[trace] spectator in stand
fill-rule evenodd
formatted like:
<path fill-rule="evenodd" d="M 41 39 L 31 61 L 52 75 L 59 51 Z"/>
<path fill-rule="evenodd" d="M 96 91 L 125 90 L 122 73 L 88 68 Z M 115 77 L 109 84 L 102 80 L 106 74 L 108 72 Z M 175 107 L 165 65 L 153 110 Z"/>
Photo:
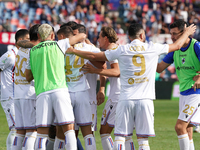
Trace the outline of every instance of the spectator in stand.
<path fill-rule="evenodd" d="M 151 32 L 151 36 L 154 36 L 154 34 L 157 38 L 158 36 L 161 32 L 162 25 L 161 20 L 158 20 L 157 22 L 156 18 L 154 22 L 152 25 Z"/>
<path fill-rule="evenodd" d="M 162 23 L 161 34 L 169 34 L 169 29 L 167 25 L 163 22 Z"/>
<path fill-rule="evenodd" d="M 40 23 L 43 24 L 48 22 L 47 17 L 46 13 L 45 15 L 45 10 L 46 9 L 42 8 L 42 12 L 40 16 Z"/>
<path fill-rule="evenodd" d="M 12 32 L 11 27 L 10 19 L 6 19 L 6 21 L 7 22 L 3 23 L 3 27 L 5 30 L 5 32 Z"/>
<path fill-rule="evenodd" d="M 119 10 L 119 17 L 124 19 L 124 17 L 125 19 L 127 15 L 129 10 L 130 6 L 127 0 L 120 0 L 119 3 L 120 3 Z"/>
<path fill-rule="evenodd" d="M 160 8 L 160 4 L 155 5 L 157 6 L 156 9 L 155 11 L 154 9 L 154 15 L 155 13 L 156 20 L 160 20 L 162 15 L 161 9 Z"/>
<path fill-rule="evenodd" d="M 135 20 L 139 21 L 135 11 L 136 12 L 133 7 L 130 7 L 130 10 L 125 19 L 124 19 L 126 23 L 132 17 Z M 140 19 L 141 19 L 141 18 Z M 140 21 L 141 21 L 141 20 Z"/>
<path fill-rule="evenodd" d="M 171 8 L 169 9 L 172 10 L 174 6 L 177 6 L 177 1 L 175 0 L 169 0 L 167 1 L 166 2 L 166 7 L 167 7 Z"/>
<path fill-rule="evenodd" d="M 0 32 L 4 32 L 4 29 L 2 25 L 0 23 Z"/>
<path fill-rule="evenodd" d="M 97 26 L 97 24 L 94 20 L 94 19 L 90 20 L 89 22 L 89 19 L 86 25 L 87 31 L 88 29 L 88 38 L 93 44 L 93 36 L 94 30 Z"/>
<path fill-rule="evenodd" d="M 164 23 L 167 25 L 168 29 L 170 24 L 171 24 L 172 20 L 172 16 L 170 12 L 170 8 L 168 7 L 167 7 L 165 13 L 163 15 L 164 19 Z"/>
<path fill-rule="evenodd" d="M 124 34 L 124 30 L 121 28 L 121 24 L 117 24 L 116 30 L 115 30 L 117 34 Z"/>
<path fill-rule="evenodd" d="M 136 15 L 138 21 L 139 23 L 142 19 L 142 13 L 143 13 L 141 5 L 138 5 L 136 9 L 135 15 Z"/>
<path fill-rule="evenodd" d="M 70 1 L 66 0 L 65 1 L 65 6 L 67 10 L 68 14 L 69 14 L 73 11 L 74 11 L 76 7 L 76 3 L 75 0 L 68 0 Z"/>
<path fill-rule="evenodd" d="M 66 18 L 65 22 L 74 21 L 76 21 L 75 12 L 76 11 L 72 11 Z"/>
<path fill-rule="evenodd" d="M 87 12 L 86 16 L 89 21 L 92 20 L 96 19 L 95 18 L 94 11 L 91 9 L 90 8 Z"/>
<path fill-rule="evenodd" d="M 77 5 L 76 8 L 75 16 L 77 20 L 78 19 L 83 20 L 83 19 L 85 16 L 85 15 L 82 8 L 81 9 L 81 5 Z"/>

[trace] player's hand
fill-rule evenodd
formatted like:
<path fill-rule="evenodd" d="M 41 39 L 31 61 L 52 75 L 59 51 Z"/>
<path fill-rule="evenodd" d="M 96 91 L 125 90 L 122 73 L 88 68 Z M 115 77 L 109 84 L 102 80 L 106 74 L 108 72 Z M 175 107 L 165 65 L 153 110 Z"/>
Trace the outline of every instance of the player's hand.
<path fill-rule="evenodd" d="M 87 37 L 85 40 L 86 44 L 88 44 L 94 46 Z"/>
<path fill-rule="evenodd" d="M 88 64 L 84 64 L 81 70 L 84 71 L 84 74 L 90 73 L 94 74 L 92 73 L 95 73 L 95 69 L 92 65 Z"/>
<path fill-rule="evenodd" d="M 71 54 L 73 53 L 74 48 L 71 46 L 67 49 L 66 53 Z"/>
<path fill-rule="evenodd" d="M 98 106 L 102 104 L 105 100 L 105 93 L 103 91 L 99 91 L 97 94 L 97 104 Z"/>
<path fill-rule="evenodd" d="M 196 91 L 196 89 L 200 88 L 200 75 L 197 75 L 193 77 L 193 79 L 195 82 L 193 86 L 191 87 L 195 89 L 193 90 Z"/>
<path fill-rule="evenodd" d="M 185 23 L 185 27 L 184 32 L 187 32 L 188 36 L 189 36 L 193 34 L 194 34 L 194 33 L 196 30 L 196 25 L 192 24 L 188 27 L 187 28 Z"/>

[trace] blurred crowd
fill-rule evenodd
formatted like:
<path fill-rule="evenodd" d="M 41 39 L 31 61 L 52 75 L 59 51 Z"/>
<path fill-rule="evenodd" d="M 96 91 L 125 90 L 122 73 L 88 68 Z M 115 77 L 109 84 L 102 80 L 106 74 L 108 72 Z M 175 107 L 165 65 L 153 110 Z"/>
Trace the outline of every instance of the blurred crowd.
<path fill-rule="evenodd" d="M 194 0 L 119 0 L 119 5 L 117 10 L 112 10 L 112 3 L 108 0 L 13 0 L 13 2 L 7 2 L 0 0 L 0 32 L 15 32 L 19 29 L 23 29 L 24 28 L 29 29 L 33 24 L 40 23 L 40 24 L 47 23 L 54 27 L 55 33 L 60 27 L 60 25 L 69 21 L 74 21 L 81 24 L 85 25 L 87 29 L 88 38 L 93 44 L 97 45 L 98 35 L 102 26 L 109 26 L 113 27 L 118 34 L 126 34 L 127 29 L 132 22 L 138 22 L 142 24 L 146 32 L 147 42 L 150 37 L 157 36 L 157 38 L 159 34 L 169 34 L 169 26 L 174 20 L 179 19 L 183 19 L 190 24 L 195 23 L 197 26 L 197 30 L 193 37 L 200 41 L 200 15 L 198 5 Z M 168 72 L 169 75 L 163 75 L 163 79 L 171 78 L 171 76 Z"/>

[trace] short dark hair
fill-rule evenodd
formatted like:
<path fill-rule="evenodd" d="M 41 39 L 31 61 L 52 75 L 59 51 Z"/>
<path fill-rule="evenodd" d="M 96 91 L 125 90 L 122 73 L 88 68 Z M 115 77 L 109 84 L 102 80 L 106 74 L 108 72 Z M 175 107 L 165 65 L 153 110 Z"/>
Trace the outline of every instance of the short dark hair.
<path fill-rule="evenodd" d="M 114 29 L 110 27 L 102 27 L 101 30 L 101 36 L 104 37 L 106 36 L 108 39 L 110 43 L 116 43 L 118 39 L 117 35 Z"/>
<path fill-rule="evenodd" d="M 38 39 L 38 34 L 37 36 L 39 25 L 40 27 L 40 24 L 36 24 L 32 26 L 29 30 L 30 41 L 37 41 Z"/>
<path fill-rule="evenodd" d="M 184 31 L 185 23 L 187 27 L 188 25 L 188 23 L 181 19 L 179 19 L 175 21 L 170 25 L 170 29 L 175 28 L 177 27 L 179 31 Z"/>
<path fill-rule="evenodd" d="M 134 23 L 130 25 L 128 31 L 129 36 L 133 39 L 136 39 L 138 34 L 142 29 L 143 31 L 143 27 L 142 24 L 136 23 Z"/>
<path fill-rule="evenodd" d="M 84 25 L 80 24 L 77 25 L 77 26 L 79 33 L 85 33 L 86 35 L 86 27 Z"/>
<path fill-rule="evenodd" d="M 24 38 L 28 33 L 29 35 L 29 31 L 26 29 L 21 29 L 17 31 L 15 35 L 15 41 L 16 43 L 19 39 L 20 38 Z"/>
<path fill-rule="evenodd" d="M 66 37 L 64 38 L 70 38 L 68 37 L 73 36 L 73 32 L 72 28 L 68 26 L 65 26 L 61 28 L 57 31 L 57 35 L 62 34 Z"/>
<path fill-rule="evenodd" d="M 69 22 L 63 24 L 59 27 L 61 28 L 65 26 L 68 26 L 72 28 L 72 30 L 74 30 L 78 29 L 77 26 L 78 24 L 77 23 L 73 21 L 69 21 Z"/>

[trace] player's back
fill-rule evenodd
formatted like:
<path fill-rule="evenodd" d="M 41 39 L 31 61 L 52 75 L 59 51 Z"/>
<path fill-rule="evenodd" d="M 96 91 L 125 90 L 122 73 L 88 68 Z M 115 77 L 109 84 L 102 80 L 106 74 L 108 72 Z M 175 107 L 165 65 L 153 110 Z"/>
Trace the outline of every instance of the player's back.
<path fill-rule="evenodd" d="M 30 49 L 21 48 L 20 47 L 17 55 L 16 55 L 15 72 L 15 78 L 14 91 L 15 89 L 14 98 L 17 99 L 23 98 L 26 99 L 35 99 L 35 90 L 33 81 L 29 82 L 26 79 L 25 73 L 26 65 L 27 60 L 29 56 L 29 53 Z"/>
<path fill-rule="evenodd" d="M 158 60 L 158 56 L 163 53 L 167 53 L 168 51 L 168 45 L 149 43 L 145 43 L 138 40 L 134 40 L 129 44 L 122 46 L 119 47 L 120 51 L 119 50 L 120 55 L 118 58 L 120 70 L 120 77 L 122 89 L 121 92 L 124 95 L 126 95 L 125 98 L 132 99 L 142 99 L 146 98 L 155 99 L 155 74 Z M 124 99 L 122 96 L 120 99 Z"/>

